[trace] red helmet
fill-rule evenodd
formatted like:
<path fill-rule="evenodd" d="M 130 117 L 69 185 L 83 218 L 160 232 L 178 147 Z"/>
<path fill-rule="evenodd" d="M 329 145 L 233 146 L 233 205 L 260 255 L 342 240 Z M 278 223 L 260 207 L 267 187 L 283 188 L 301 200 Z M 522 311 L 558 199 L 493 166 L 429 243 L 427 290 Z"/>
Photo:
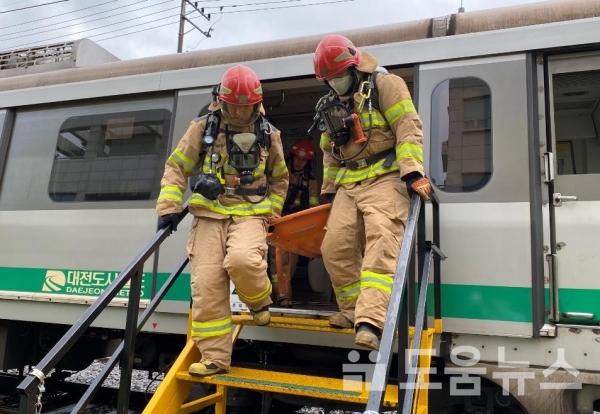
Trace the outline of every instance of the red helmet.
<path fill-rule="evenodd" d="M 291 148 L 290 153 L 298 157 L 303 159 L 310 160 L 314 159 L 315 155 L 315 149 L 311 141 L 306 138 L 304 138 L 297 141 Z"/>
<path fill-rule="evenodd" d="M 343 36 L 339 35 L 327 35 L 318 45 L 314 55 L 314 67 L 316 78 L 321 81 L 332 78 L 346 68 L 352 65 L 357 66 L 361 64 L 363 59 L 362 52 L 354 46 L 350 40 Z"/>
<path fill-rule="evenodd" d="M 226 71 L 219 86 L 219 99 L 227 103 L 237 105 L 253 105 L 262 102 L 262 87 L 260 81 L 254 71 L 247 67 L 242 65 L 237 65 Z"/>

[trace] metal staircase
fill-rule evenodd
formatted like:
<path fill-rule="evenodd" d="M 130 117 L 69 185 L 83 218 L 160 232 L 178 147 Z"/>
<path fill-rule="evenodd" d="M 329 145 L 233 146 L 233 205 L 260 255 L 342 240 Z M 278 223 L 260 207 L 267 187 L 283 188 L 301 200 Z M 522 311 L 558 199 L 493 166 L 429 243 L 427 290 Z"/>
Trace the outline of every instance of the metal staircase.
<path fill-rule="evenodd" d="M 379 356 L 371 378 L 361 381 L 239 367 L 233 366 L 229 373 L 200 378 L 188 375 L 189 365 L 200 360 L 200 352 L 190 337 L 191 317 L 188 326 L 188 341 L 144 410 L 144 414 L 191 413 L 213 405 L 215 414 L 226 414 L 228 388 L 243 388 L 261 392 L 269 399 L 271 393 L 287 394 L 363 405 L 367 413 L 376 414 L 381 408 L 402 410 L 402 414 L 414 413 L 427 414 L 427 387 L 434 333 L 441 333 L 440 271 L 439 262 L 445 258 L 439 249 L 439 203 L 432 193 L 433 217 L 433 242 L 425 241 L 425 206 L 417 195 L 413 196 L 397 267 L 385 326 L 382 334 Z M 185 257 L 149 304 L 143 314 L 138 318 L 139 294 L 143 264 L 169 235 L 172 229 L 166 228 L 158 232 L 146 247 L 72 327 L 17 388 L 22 395 L 19 414 L 34 413 L 43 391 L 44 378 L 55 366 L 127 282 L 131 281 L 131 292 L 124 340 L 71 412 L 80 413 L 92 399 L 115 365 L 121 361 L 121 376 L 117 412 L 125 414 L 128 410 L 135 337 L 189 261 Z M 353 329 L 340 330 L 331 328 L 325 319 L 298 317 L 293 316 L 273 316 L 268 328 L 353 335 Z M 427 299 L 432 261 L 434 265 L 433 285 L 434 293 L 434 327 L 428 329 L 427 316 Z M 187 402 L 190 391 L 195 383 L 213 384 L 215 393 Z M 236 326 L 233 336 L 234 344 L 244 326 L 253 325 L 250 315 L 234 315 L 233 321 Z M 390 366 L 395 349 L 398 354 L 398 384 L 389 384 Z M 413 248 L 417 244 L 418 269 L 420 276 L 418 302 L 415 308 L 415 271 Z M 402 357 L 405 350 L 410 350 L 408 362 Z M 263 414 L 267 414 L 270 405 L 263 404 Z M 188 213 L 186 204 L 180 220 Z"/>
<path fill-rule="evenodd" d="M 433 195 L 434 242 L 425 241 L 425 216 L 424 205 L 416 194 L 411 201 L 411 207 L 402 245 L 385 326 L 382 336 L 380 349 L 372 380 L 365 382 L 260 369 L 232 367 L 230 372 L 202 378 L 189 375 L 187 370 L 190 364 L 200 359 L 200 352 L 190 339 L 185 348 L 145 409 L 143 414 L 166 413 L 189 413 L 214 405 L 216 414 L 226 414 L 227 389 L 231 387 L 247 389 L 260 392 L 287 394 L 364 405 L 368 413 L 378 413 L 381 408 L 402 410 L 402 414 L 415 413 L 424 414 L 428 413 L 427 387 L 434 333 L 441 333 L 441 314 L 439 261 L 445 259 L 439 248 L 439 204 Z M 336 329 L 329 327 L 327 320 L 289 316 L 273 316 L 269 325 L 270 329 L 290 329 L 294 330 L 354 334 L 352 329 Z M 411 311 L 415 306 L 409 298 L 414 296 L 414 275 L 410 264 L 417 234 L 419 232 L 419 293 L 416 313 Z M 399 354 L 406 349 L 410 350 L 408 365 L 399 357 L 399 384 L 388 384 L 389 371 L 396 342 Z M 434 328 L 428 328 L 426 309 L 430 272 L 434 254 L 435 258 L 434 287 Z M 183 403 L 193 383 L 211 384 L 216 386 L 214 393 L 194 401 Z M 250 315 L 236 315 L 232 320 L 237 327 L 234 336 L 234 342 L 244 325 L 253 325 Z"/>

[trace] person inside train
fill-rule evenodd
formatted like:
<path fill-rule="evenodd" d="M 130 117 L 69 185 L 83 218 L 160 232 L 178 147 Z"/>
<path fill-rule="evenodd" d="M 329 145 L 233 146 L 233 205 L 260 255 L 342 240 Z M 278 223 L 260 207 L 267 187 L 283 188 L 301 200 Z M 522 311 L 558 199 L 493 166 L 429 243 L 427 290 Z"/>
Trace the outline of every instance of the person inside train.
<path fill-rule="evenodd" d="M 385 319 L 412 193 L 416 193 L 428 201 L 431 187 L 423 168 L 423 140 L 422 125 L 404 79 L 379 67 L 377 58 L 357 48 L 348 38 L 338 35 L 328 35 L 318 44 L 313 58 L 316 78 L 326 84 L 331 91 L 317 103 L 317 113 L 327 130 L 321 136 L 320 146 L 323 151 L 324 180 L 321 191 L 322 197 L 333 201 L 326 233 L 321 248 L 325 267 L 331 278 L 340 312 L 333 314 L 328 321 L 333 328 L 355 328 L 355 343 L 366 348 L 378 350 Z"/>
<path fill-rule="evenodd" d="M 283 205 L 282 215 L 295 213 L 319 205 L 319 190 L 317 180 L 313 172 L 313 161 L 315 157 L 315 149 L 310 137 L 298 139 L 292 146 L 287 162 L 289 173 L 289 184 L 287 196 Z M 291 280 L 295 271 L 299 255 L 283 250 L 279 250 L 280 260 L 278 260 L 276 247 L 269 246 L 269 253 L 270 275 L 276 302 L 283 306 L 291 306 Z M 282 274 L 278 273 L 277 262 L 280 262 Z"/>
<path fill-rule="evenodd" d="M 267 273 L 267 250 L 266 237 L 270 219 L 280 217 L 287 191 L 289 175 L 284 156 L 280 133 L 264 117 L 262 85 L 254 71 L 244 65 L 236 65 L 225 72 L 215 94 L 215 99 L 207 115 L 193 120 L 176 148 L 167 160 L 156 209 L 160 216 L 159 227 L 176 230 L 188 179 L 198 167 L 201 173 L 194 186 L 188 209 L 194 216 L 188 238 L 187 249 L 191 265 L 192 318 L 191 335 L 203 357 L 189 367 L 189 375 L 204 376 L 230 371 L 232 350 L 232 321 L 230 307 L 230 279 L 235 286 L 239 298 L 250 309 L 255 325 L 269 324 L 272 286 Z"/>

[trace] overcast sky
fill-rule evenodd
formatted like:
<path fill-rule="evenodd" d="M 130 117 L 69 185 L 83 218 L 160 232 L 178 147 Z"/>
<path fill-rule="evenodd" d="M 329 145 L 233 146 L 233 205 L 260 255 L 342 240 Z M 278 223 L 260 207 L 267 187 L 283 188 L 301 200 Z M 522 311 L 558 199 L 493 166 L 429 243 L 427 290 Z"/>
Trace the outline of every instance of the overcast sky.
<path fill-rule="evenodd" d="M 206 37 L 186 22 L 183 52 L 331 32 L 442 16 L 457 12 L 462 0 L 207 0 L 197 2 L 199 8 L 204 6 L 204 14 L 211 17 L 209 21 L 187 4 L 188 17 L 204 32 L 211 30 L 211 37 Z M 178 25 L 181 0 L 0 0 L 0 51 L 83 38 L 92 39 L 122 60 L 177 52 Z M 538 2 L 541 0 L 463 0 L 465 12 Z"/>

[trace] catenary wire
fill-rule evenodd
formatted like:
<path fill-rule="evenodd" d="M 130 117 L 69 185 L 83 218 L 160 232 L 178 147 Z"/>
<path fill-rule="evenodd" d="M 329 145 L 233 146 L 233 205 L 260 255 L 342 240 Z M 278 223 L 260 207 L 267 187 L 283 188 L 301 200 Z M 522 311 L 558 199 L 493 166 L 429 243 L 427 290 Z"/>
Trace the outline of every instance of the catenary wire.
<path fill-rule="evenodd" d="M 175 17 L 180 18 L 179 14 L 153 20 L 124 28 L 109 31 L 90 36 L 94 41 L 98 42 L 129 35 L 179 23 L 179 19 L 175 21 L 159 25 L 152 26 L 152 27 L 105 38 L 98 39 L 93 37 L 100 37 L 112 33 L 136 27 L 166 19 Z M 223 11 L 219 13 L 225 14 L 229 13 L 252 12 L 270 10 L 293 8 L 341 3 L 349 2 L 354 0 L 334 0 L 328 1 L 295 5 L 276 7 L 262 8 L 246 10 Z M 61 36 L 50 38 L 35 42 L 35 44 L 41 44 L 47 43 L 48 41 L 63 37 Z M 25 47 L 34 44 L 32 41 L 21 45 L 11 47 L 11 49 Z M 103 26 L 93 29 L 89 29 L 74 33 L 72 35 L 80 34 L 80 33 L 101 28 L 107 26 Z M 78 39 L 68 40 L 71 41 Z"/>
<path fill-rule="evenodd" d="M 22 0 L 14 2 L 1 5 L 0 6 L 0 7 L 4 7 L 15 4 L 23 3 L 27 1 L 31 1 L 29 0 Z"/>
<path fill-rule="evenodd" d="M 27 32 L 47 27 L 55 26 L 55 25 L 69 22 L 86 18 L 116 10 L 132 6 L 129 4 L 113 8 L 103 11 L 63 21 L 41 26 L 37 26 L 31 29 L 25 29 L 10 33 L 7 33 L 2 36 L 8 36 Z M 64 13 L 47 18 L 39 19 L 30 22 L 26 22 L 14 25 L 7 27 L 13 27 L 31 23 L 44 20 L 48 20 L 53 17 L 56 17 L 67 14 L 72 14 L 80 10 L 76 10 L 75 12 Z M 113 2 L 119 0 L 111 0 L 111 1 L 94 6 L 95 7 Z M 149 0 L 141 0 L 133 4 L 141 3 Z M 81 10 L 88 9 L 86 8 L 80 9 Z"/>
<path fill-rule="evenodd" d="M 265 5 L 283 3 L 294 2 L 303 1 L 301 0 L 280 0 L 278 1 L 269 2 L 253 3 L 239 4 L 220 6 L 207 6 L 203 7 L 206 9 L 215 8 L 220 8 L 229 7 L 233 8 L 238 7 L 252 6 Z"/>
<path fill-rule="evenodd" d="M 137 33 L 150 30 L 174 24 L 179 22 L 179 20 L 177 21 L 160 25 L 154 26 L 150 28 L 143 29 L 132 32 L 106 38 L 98 39 L 92 39 L 97 42 L 98 42 Z M 280 7 L 279 8 L 284 9 L 282 8 L 298 7 L 318 5 L 323 5 L 337 3 L 343 3 L 352 1 L 356 0 L 334 0 L 332 1 L 326 1 L 301 5 L 288 6 Z M 249 12 L 265 10 L 272 10 L 277 8 L 267 8 L 265 9 L 259 9 L 247 10 Z M 220 12 L 220 14 L 233 13 L 234 11 L 226 12 Z M 245 10 L 235 11 L 236 12 L 242 12 L 247 11 Z M 96 36 L 101 36 L 104 34 L 100 34 Z"/>
<path fill-rule="evenodd" d="M 89 29 L 85 29 L 71 34 L 69 35 L 75 35 L 91 31 L 96 30 L 115 25 L 129 22 L 132 19 L 122 21 L 104 25 L 99 27 Z M 167 18 L 177 17 L 180 15 L 173 15 L 164 17 L 146 22 L 139 25 L 152 23 Z M 157 14 L 163 13 L 166 11 L 170 11 L 171 9 L 150 13 L 145 15 L 136 17 L 137 18 L 141 18 L 146 17 Z M 37 44 L 46 42 L 64 37 L 63 35 L 45 39 L 35 43 Z M 12 48 L 20 48 L 32 44 L 32 42 L 28 42 L 20 45 L 15 46 Z M 121 30 L 125 30 L 128 28 L 122 28 L 106 32 L 103 34 L 112 33 Z M 128 26 L 131 27 L 135 27 L 140 25 Z"/>
<path fill-rule="evenodd" d="M 300 7 L 312 6 L 328 4 L 339 3 L 343 3 L 352 1 L 356 0 L 335 0 L 331 1 L 328 1 L 302 4 L 298 5 L 293 5 L 277 7 L 269 7 L 254 9 L 245 10 L 241 10 L 223 11 L 222 14 L 237 13 L 248 12 L 263 11 L 279 9 L 295 8 Z M 296 0 L 281 0 L 281 1 L 266 3 L 268 4 L 272 4 L 284 2 L 294 1 Z"/>
<path fill-rule="evenodd" d="M 223 15 L 222 13 L 219 13 L 219 19 L 218 19 L 211 25 L 207 31 L 207 33 L 211 34 L 210 33 L 211 29 L 222 19 Z M 188 47 L 187 50 L 188 52 L 191 48 L 191 50 L 195 50 L 199 45 L 201 42 L 207 38 L 207 36 L 203 36 L 194 47 Z"/>
<path fill-rule="evenodd" d="M 80 22 L 59 28 L 56 28 L 56 25 L 83 19 L 97 15 L 120 9 L 148 1 L 149 0 L 141 0 L 131 4 L 113 8 L 103 11 L 63 21 L 36 27 L 32 29 L 26 29 L 1 35 L 0 37 L 11 36 L 17 34 L 23 34 L 22 36 L 17 36 L 10 38 L 5 38 L 2 40 L 11 40 L 23 37 L 31 36 L 35 34 L 40 34 L 55 30 L 79 25 L 83 23 L 87 23 L 127 13 L 125 12 L 99 18 L 84 22 Z M 204 8 L 210 8 L 239 7 L 254 5 L 261 5 L 303 1 L 301 0 L 280 0 L 280 1 L 261 3 L 255 3 L 237 4 L 222 6 L 209 6 Z M 18 26 L 43 20 L 47 20 L 54 17 L 58 17 L 66 14 L 70 14 L 87 9 L 90 7 L 67 13 L 63 13 L 43 19 L 39 19 L 28 22 L 21 23 L 5 27 L 4 29 Z M 136 9 L 130 11 L 135 11 L 174 1 L 175 0 L 167 0 L 167 1 Z M 29 34 L 24 34 L 31 31 L 40 29 L 47 27 L 52 27 L 52 30 L 37 31 L 37 32 Z M 203 0 L 206 2 L 212 2 L 221 1 L 223 0 Z M 108 2 L 99 4 L 102 5 L 107 4 L 118 0 L 113 0 Z M 194 13 L 197 10 L 192 10 L 187 13 L 187 15 Z M 179 6 L 172 8 L 174 9 L 179 7 Z M 102 25 L 97 28 L 103 27 Z"/>
<path fill-rule="evenodd" d="M 4 11 L 0 11 L 0 14 L 10 13 L 13 12 L 30 9 L 33 8 L 40 7 L 48 5 L 70 1 L 71 0 L 57 0 L 55 1 L 26 7 Z"/>
<path fill-rule="evenodd" d="M 102 3 L 76 10 L 45 17 L 44 18 L 36 19 L 31 21 L 18 23 L 0 28 L 0 30 L 14 27 L 28 24 L 33 23 L 40 21 L 44 21 L 52 18 L 75 13 L 75 12 L 84 10 L 97 7 L 114 2 L 119 0 L 111 0 L 104 3 Z M 148 1 L 146 0 L 141 0 L 144 1 Z"/>
<path fill-rule="evenodd" d="M 118 16 L 132 12 L 149 8 L 157 6 L 163 4 L 172 2 L 174 0 L 168 0 L 155 4 L 142 7 L 122 12 L 107 16 L 101 17 L 87 21 L 81 21 L 68 25 L 60 27 L 56 27 L 56 25 L 69 22 L 75 20 L 79 20 L 80 18 L 71 19 L 69 20 L 53 24 L 38 27 L 35 29 L 42 28 L 52 26 L 52 28 L 47 30 L 38 31 L 33 33 L 25 34 L 9 38 L 4 38 L 1 40 L 12 40 L 32 36 L 43 33 L 51 32 L 93 22 L 96 21 Z M 158 13 L 173 10 L 179 8 L 178 6 L 171 8 L 161 11 L 155 13 Z M 15 34 L 23 33 L 23 31 L 18 31 L 1 36 L 7 36 Z M 114 10 L 119 9 L 124 7 L 128 7 L 130 5 L 126 5 L 113 9 Z M 97 28 L 105 27 L 109 25 L 104 25 Z M 95 13 L 95 14 L 105 13 L 104 12 Z M 85 29 L 88 30 L 95 30 L 93 29 Z M 144 15 L 139 17 L 145 17 Z M 35 30 L 34 28 L 29 30 Z"/>

